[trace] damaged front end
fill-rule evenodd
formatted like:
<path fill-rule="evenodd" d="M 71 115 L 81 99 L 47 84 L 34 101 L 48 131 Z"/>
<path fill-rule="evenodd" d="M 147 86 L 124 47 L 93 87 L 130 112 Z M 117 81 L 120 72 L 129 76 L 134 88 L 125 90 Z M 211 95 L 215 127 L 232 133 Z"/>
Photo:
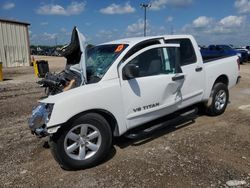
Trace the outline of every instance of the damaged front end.
<path fill-rule="evenodd" d="M 38 83 L 40 86 L 45 88 L 45 92 L 47 96 L 51 95 L 55 95 L 64 91 L 86 84 L 87 80 L 86 79 L 86 71 L 85 52 L 88 45 L 87 45 L 85 37 L 80 33 L 76 27 L 74 27 L 71 37 L 71 42 L 67 45 L 62 48 L 61 51 L 62 54 L 66 59 L 67 60 L 65 69 L 62 72 L 58 73 L 52 73 L 48 72 L 42 80 L 38 81 Z"/>
<path fill-rule="evenodd" d="M 48 122 L 50 118 L 53 108 L 54 105 L 52 104 L 48 104 L 40 103 L 39 105 L 33 108 L 32 114 L 30 118 L 29 117 L 28 122 L 29 128 L 30 128 L 32 133 L 41 138 L 42 137 L 48 136 L 50 134 L 47 132 L 47 128 L 46 125 Z"/>
<path fill-rule="evenodd" d="M 55 95 L 62 92 L 73 88 L 78 87 L 81 85 L 81 80 L 80 75 L 76 72 L 66 69 L 65 70 L 57 74 L 55 73 L 50 73 L 50 72 L 45 75 L 45 78 L 41 79 L 43 80 L 38 81 L 39 86 L 45 88 L 45 92 L 47 96 L 51 95 Z"/>
<path fill-rule="evenodd" d="M 46 97 L 59 94 L 60 93 L 80 86 L 86 83 L 86 77 L 85 50 L 87 47 L 86 38 L 80 33 L 75 26 L 72 32 L 71 41 L 69 45 L 65 46 L 60 50 L 62 50 L 62 54 L 66 59 L 67 61 L 65 69 L 59 73 L 52 73 L 48 72 L 42 80 L 38 81 L 38 83 L 41 87 L 45 88 Z M 36 105 L 33 109 L 31 117 L 28 120 L 28 125 L 31 130 L 31 132 L 39 137 L 43 137 L 49 135 L 46 125 L 49 121 L 52 111 L 54 104 L 39 103 L 37 107 Z"/>

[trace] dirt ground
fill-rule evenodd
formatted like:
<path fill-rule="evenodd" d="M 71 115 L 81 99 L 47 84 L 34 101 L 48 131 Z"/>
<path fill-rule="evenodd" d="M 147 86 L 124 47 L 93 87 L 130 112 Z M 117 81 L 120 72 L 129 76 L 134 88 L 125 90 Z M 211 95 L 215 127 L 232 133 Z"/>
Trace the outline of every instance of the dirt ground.
<path fill-rule="evenodd" d="M 34 76 L 32 67 L 7 68 L 3 69 L 5 81 L 0 82 L 0 187 L 227 187 L 228 180 L 236 180 L 243 181 L 243 187 L 250 187 L 250 63 L 241 66 L 241 74 L 242 78 L 240 84 L 230 90 L 230 103 L 225 113 L 217 117 L 210 117 L 200 114 L 194 121 L 182 126 L 172 125 L 152 133 L 143 138 L 134 140 L 122 137 L 117 139 L 109 157 L 100 165 L 89 169 L 78 171 L 66 171 L 60 168 L 52 156 L 49 149 L 44 144 L 47 138 L 39 139 L 31 134 L 27 126 L 27 119 L 31 113 L 32 108 L 43 94 L 43 90 L 35 83 L 38 79 Z M 35 57 L 49 60 L 51 71 L 58 71 L 64 67 L 65 59 L 58 57 Z"/>

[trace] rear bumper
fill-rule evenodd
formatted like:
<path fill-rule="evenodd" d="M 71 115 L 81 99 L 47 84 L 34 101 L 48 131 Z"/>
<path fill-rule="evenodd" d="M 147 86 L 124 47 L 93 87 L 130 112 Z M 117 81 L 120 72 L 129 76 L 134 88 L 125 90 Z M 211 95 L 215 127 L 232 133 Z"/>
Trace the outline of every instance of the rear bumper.
<path fill-rule="evenodd" d="M 241 76 L 238 76 L 236 83 L 237 84 L 240 82 Z"/>

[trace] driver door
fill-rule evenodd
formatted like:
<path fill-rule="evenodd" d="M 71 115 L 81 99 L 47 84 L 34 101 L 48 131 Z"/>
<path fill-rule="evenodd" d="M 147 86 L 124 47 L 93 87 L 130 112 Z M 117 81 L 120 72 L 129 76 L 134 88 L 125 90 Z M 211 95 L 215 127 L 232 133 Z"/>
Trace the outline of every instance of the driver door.
<path fill-rule="evenodd" d="M 181 88 L 185 79 L 185 75 L 181 71 L 179 64 L 179 44 L 157 44 L 142 49 L 131 56 L 125 62 L 120 65 L 119 70 L 120 77 L 124 108 L 128 129 L 132 128 L 136 126 L 173 112 L 177 110 L 179 105 L 182 101 L 182 97 Z M 130 65 L 135 65 L 138 69 L 138 74 L 133 78 L 126 78 L 125 72 L 124 70 Z"/>

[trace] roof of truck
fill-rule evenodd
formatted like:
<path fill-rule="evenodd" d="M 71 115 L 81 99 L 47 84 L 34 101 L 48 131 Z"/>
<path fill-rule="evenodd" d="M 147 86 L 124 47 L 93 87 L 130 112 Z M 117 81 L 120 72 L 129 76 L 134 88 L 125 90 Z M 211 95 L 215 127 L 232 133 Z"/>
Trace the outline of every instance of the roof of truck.
<path fill-rule="evenodd" d="M 189 38 L 192 36 L 190 35 L 158 35 L 160 36 L 155 36 L 139 37 L 128 38 L 120 39 L 104 43 L 102 44 L 123 44 L 134 45 L 141 42 L 153 39 L 172 39 L 185 38 Z"/>

